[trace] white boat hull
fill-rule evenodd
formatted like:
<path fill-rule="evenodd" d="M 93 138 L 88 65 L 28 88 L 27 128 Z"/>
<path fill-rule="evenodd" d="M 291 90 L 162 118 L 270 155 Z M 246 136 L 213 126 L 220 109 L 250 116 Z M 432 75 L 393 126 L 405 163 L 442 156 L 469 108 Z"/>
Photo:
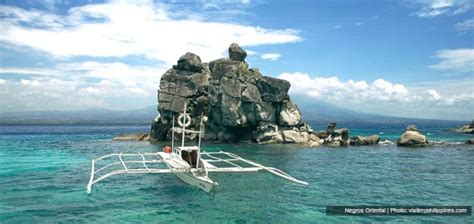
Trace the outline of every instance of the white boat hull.
<path fill-rule="evenodd" d="M 195 177 L 193 174 L 189 173 L 174 173 L 175 176 L 184 182 L 188 184 L 199 188 L 207 193 L 209 193 L 214 188 L 215 184 L 213 181 L 208 178 L 202 177 Z"/>
<path fill-rule="evenodd" d="M 173 173 L 175 176 L 184 182 L 188 184 L 199 188 L 208 193 L 212 190 L 217 183 L 211 180 L 209 177 L 205 176 L 196 176 L 190 171 L 188 172 L 179 172 Z M 177 158 L 173 158 L 172 154 L 168 153 L 158 152 L 158 155 L 166 161 L 169 166 L 173 168 L 179 168 L 184 167 L 189 168 L 189 164 L 186 162 L 182 160 Z"/>

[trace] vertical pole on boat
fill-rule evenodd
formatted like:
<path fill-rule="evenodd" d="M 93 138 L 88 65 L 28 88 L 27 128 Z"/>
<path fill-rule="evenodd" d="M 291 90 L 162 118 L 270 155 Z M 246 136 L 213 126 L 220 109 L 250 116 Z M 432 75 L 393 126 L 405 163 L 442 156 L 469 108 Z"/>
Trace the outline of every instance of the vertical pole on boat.
<path fill-rule="evenodd" d="M 182 132 L 182 147 L 184 147 L 185 133 L 185 125 L 183 124 L 186 124 L 186 103 L 185 101 L 184 108 L 184 114 L 183 119 L 182 123 L 183 121 Z"/>
<path fill-rule="evenodd" d="M 199 127 L 199 134 L 198 138 L 199 136 L 198 143 L 198 147 L 200 151 L 201 143 L 202 131 L 201 133 L 203 121 L 202 120 L 203 115 L 201 114 L 200 122 Z"/>
<path fill-rule="evenodd" d="M 199 165 L 201 157 L 201 151 L 200 146 L 201 148 L 201 143 L 202 131 L 201 133 L 203 121 L 202 118 L 203 120 L 203 114 L 201 114 L 199 126 L 198 136 L 199 140 L 198 138 L 198 144 L 197 159 L 196 168 L 199 168 Z"/>
<path fill-rule="evenodd" d="M 174 152 L 175 148 L 174 150 L 174 142 L 175 138 L 174 140 L 175 123 L 175 117 L 173 114 L 172 127 L 172 140 L 171 144 L 172 152 Z M 172 157 L 173 155 L 173 153 L 171 153 Z"/>

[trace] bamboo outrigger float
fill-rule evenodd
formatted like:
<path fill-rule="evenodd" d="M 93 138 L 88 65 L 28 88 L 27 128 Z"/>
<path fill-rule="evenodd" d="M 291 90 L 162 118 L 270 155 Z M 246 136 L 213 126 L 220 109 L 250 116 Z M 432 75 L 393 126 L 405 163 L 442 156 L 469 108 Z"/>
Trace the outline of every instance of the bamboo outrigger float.
<path fill-rule="evenodd" d="M 256 162 L 242 158 L 232 153 L 220 151 L 218 152 L 201 152 L 201 139 L 204 132 L 204 123 L 207 118 L 203 116 L 200 120 L 199 131 L 185 129 L 191 124 L 191 117 L 186 112 L 186 106 L 185 104 L 184 111 L 178 118 L 178 123 L 180 127 L 175 127 L 175 120 L 173 117 L 172 126 L 172 144 L 171 148 L 165 147 L 164 152 L 146 153 L 115 153 L 103 156 L 92 160 L 92 166 L 90 178 L 87 188 L 87 194 L 91 193 L 93 185 L 111 176 L 118 174 L 158 174 L 169 173 L 174 175 L 186 183 L 199 188 L 206 192 L 211 192 L 218 183 L 209 178 L 208 174 L 214 172 L 249 172 L 266 171 L 277 176 L 302 185 L 308 185 L 308 183 L 297 179 L 276 168 L 264 166 Z M 185 137 L 186 133 L 193 133 L 198 134 L 198 146 L 185 146 Z M 97 162 L 108 158 L 114 158 L 117 160 L 99 168 L 96 167 Z M 175 132 L 182 133 L 181 146 L 174 147 Z M 152 166 L 158 164 L 164 164 L 167 168 L 153 168 Z M 104 174 L 98 175 L 109 168 L 116 168 Z M 219 167 L 218 164 L 226 164 L 226 167 Z"/>

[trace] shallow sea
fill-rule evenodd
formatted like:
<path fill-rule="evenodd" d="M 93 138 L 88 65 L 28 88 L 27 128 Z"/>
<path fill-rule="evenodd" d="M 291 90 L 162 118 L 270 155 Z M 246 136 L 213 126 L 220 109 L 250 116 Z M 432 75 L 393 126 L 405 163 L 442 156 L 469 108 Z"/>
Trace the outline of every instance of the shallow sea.
<path fill-rule="evenodd" d="M 150 152 L 161 150 L 164 144 L 150 144 L 146 142 L 115 142 L 110 139 L 119 133 L 146 132 L 149 126 L 0 126 L 0 223 L 55 223 L 59 222 L 98 223 L 134 222 L 169 223 L 183 222 L 200 223 L 310 223 L 386 222 L 474 223 L 473 216 L 368 216 L 364 217 L 328 216 L 324 213 L 327 205 L 474 205 L 474 146 L 461 144 L 471 136 L 455 133 L 450 127 L 462 125 L 454 122 L 436 123 L 417 124 L 419 128 L 429 135 L 430 140 L 450 142 L 420 149 L 399 148 L 393 145 L 365 147 L 332 148 L 324 147 L 311 149 L 292 145 L 275 145 L 265 146 L 245 143 L 239 144 L 205 145 L 204 151 L 228 151 L 269 166 L 277 167 L 298 178 L 311 183 L 307 188 L 293 184 L 266 173 L 240 174 L 211 174 L 211 178 L 219 182 L 219 186 L 214 193 L 208 194 L 185 184 L 172 175 L 159 175 L 149 174 L 116 176 L 99 183 L 94 187 L 92 195 L 86 194 L 86 185 L 89 179 L 91 159 L 108 153 L 125 151 Z M 400 134 L 406 124 L 347 124 L 353 134 L 381 134 L 382 139 L 394 140 Z"/>

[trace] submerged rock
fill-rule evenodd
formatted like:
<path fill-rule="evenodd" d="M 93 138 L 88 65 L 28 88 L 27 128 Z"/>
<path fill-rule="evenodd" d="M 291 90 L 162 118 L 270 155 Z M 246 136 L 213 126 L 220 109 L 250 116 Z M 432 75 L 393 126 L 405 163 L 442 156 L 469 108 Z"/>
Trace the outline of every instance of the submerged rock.
<path fill-rule="evenodd" d="M 287 143 L 310 144 L 314 146 L 319 143 L 319 139 L 316 135 L 312 136 L 313 130 L 310 126 L 302 122 L 302 117 L 298 107 L 290 98 L 288 94 L 290 83 L 285 80 L 264 76 L 256 69 L 249 69 L 245 60 L 247 53 L 235 43 L 229 47 L 229 58 L 224 58 L 212 61 L 208 64 L 201 62 L 199 56 L 189 52 L 178 59 L 178 64 L 162 75 L 158 92 L 158 109 L 160 116 L 156 118 L 152 125 L 150 133 L 153 140 L 170 140 L 171 121 L 181 113 L 186 102 L 188 113 L 194 118 L 189 129 L 196 129 L 201 116 L 208 116 L 204 141 L 223 142 L 234 142 L 250 140 L 260 143 Z M 190 134 L 189 139 L 195 139 Z"/>
<path fill-rule="evenodd" d="M 378 135 L 370 135 L 372 136 L 365 137 L 361 136 L 357 136 L 350 139 L 350 145 L 356 146 L 367 145 L 374 145 L 378 144 L 380 140 L 380 136 Z"/>
<path fill-rule="evenodd" d="M 115 141 L 146 141 L 150 140 L 150 135 L 145 133 L 132 133 L 134 134 L 120 135 L 119 135 L 113 138 L 112 140 Z"/>
<path fill-rule="evenodd" d="M 379 141 L 379 143 L 377 144 L 384 145 L 391 145 L 395 144 L 395 143 L 389 140 L 382 140 L 384 141 Z"/>
<path fill-rule="evenodd" d="M 426 146 L 428 145 L 428 141 L 425 135 L 424 135 L 417 129 L 415 125 L 409 125 L 406 129 L 404 133 L 400 136 L 400 139 L 398 139 L 397 144 L 398 146 L 409 147 L 421 147 Z"/>

